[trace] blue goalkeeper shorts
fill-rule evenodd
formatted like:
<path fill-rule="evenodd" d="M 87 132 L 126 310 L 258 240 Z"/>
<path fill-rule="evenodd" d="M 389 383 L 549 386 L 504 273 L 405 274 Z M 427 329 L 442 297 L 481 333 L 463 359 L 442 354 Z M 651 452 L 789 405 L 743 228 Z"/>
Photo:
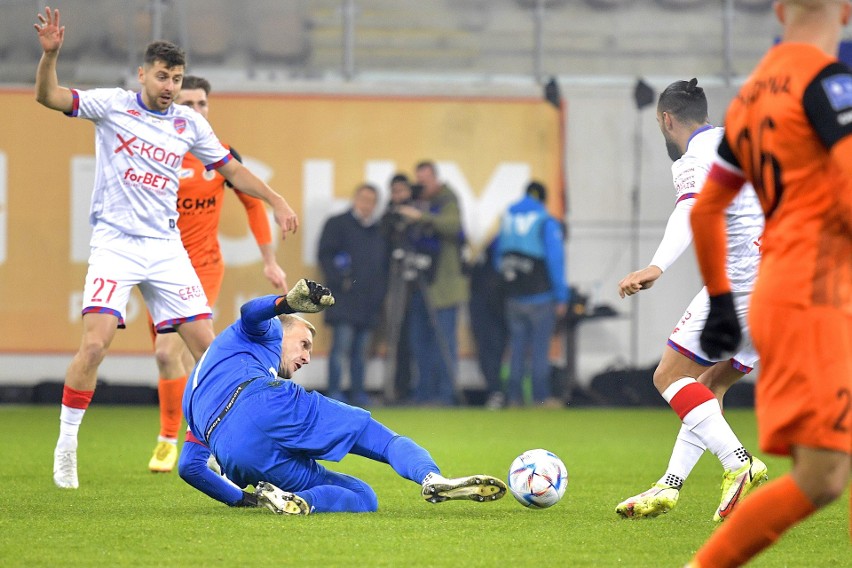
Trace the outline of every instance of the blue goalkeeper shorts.
<path fill-rule="evenodd" d="M 296 492 L 316 485 L 325 475 L 325 468 L 315 460 L 340 461 L 352 448 L 372 418 L 369 412 L 326 397 L 319 393 L 307 390 L 289 380 L 261 378 L 254 381 L 246 387 L 208 439 L 211 448 L 223 470 L 231 480 L 240 486 L 254 485 L 259 481 L 271 482 L 286 491 Z"/>

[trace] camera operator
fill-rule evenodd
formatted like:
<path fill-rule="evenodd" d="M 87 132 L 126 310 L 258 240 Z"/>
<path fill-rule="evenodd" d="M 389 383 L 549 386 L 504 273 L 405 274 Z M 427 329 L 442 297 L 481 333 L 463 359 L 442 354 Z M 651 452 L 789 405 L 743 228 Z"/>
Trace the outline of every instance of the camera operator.
<path fill-rule="evenodd" d="M 414 203 L 411 184 L 408 177 L 402 173 L 397 173 L 390 180 L 390 199 L 387 208 L 380 221 L 380 230 L 388 246 L 389 260 L 388 286 L 383 321 L 379 328 L 384 332 L 387 344 L 387 351 L 385 373 L 385 403 L 406 403 L 409 396 L 412 382 L 411 361 L 409 342 L 407 308 L 409 301 L 412 278 L 409 271 L 404 268 L 412 244 L 409 234 L 411 222 L 396 210 L 399 205 L 410 205 Z"/>
<path fill-rule="evenodd" d="M 435 163 L 425 160 L 416 166 L 416 181 L 423 189 L 416 203 L 397 205 L 394 210 L 411 224 L 409 236 L 412 249 L 417 255 L 406 257 L 413 259 L 417 285 L 413 287 L 409 308 L 409 338 L 418 373 L 418 382 L 415 391 L 415 403 L 453 405 L 455 401 L 455 379 L 457 364 L 457 338 L 456 325 L 459 304 L 467 302 L 469 294 L 466 278 L 463 272 L 461 251 L 464 240 L 458 199 L 449 187 L 438 179 Z"/>

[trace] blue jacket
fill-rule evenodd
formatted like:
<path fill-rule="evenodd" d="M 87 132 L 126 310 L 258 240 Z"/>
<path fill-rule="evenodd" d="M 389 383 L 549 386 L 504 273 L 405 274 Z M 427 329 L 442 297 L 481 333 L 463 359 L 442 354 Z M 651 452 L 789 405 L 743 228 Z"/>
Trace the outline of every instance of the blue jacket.
<path fill-rule="evenodd" d="M 568 299 L 568 289 L 565 276 L 565 258 L 562 228 L 556 219 L 549 215 L 543 203 L 532 197 L 526 196 L 510 207 L 504 217 L 498 239 L 495 261 L 504 278 L 507 297 L 519 301 L 530 303 L 553 301 L 557 303 L 566 303 Z"/>

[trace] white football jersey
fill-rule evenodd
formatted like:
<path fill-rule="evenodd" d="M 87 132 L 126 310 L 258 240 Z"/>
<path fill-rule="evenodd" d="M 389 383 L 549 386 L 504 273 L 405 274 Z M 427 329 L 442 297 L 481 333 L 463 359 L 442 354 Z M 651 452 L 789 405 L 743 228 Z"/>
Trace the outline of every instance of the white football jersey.
<path fill-rule="evenodd" d="M 727 232 L 727 272 L 734 292 L 750 291 L 753 287 L 760 258 L 760 241 L 764 225 L 764 216 L 755 192 L 750 184 L 746 184 L 726 210 Z M 717 149 L 724 134 L 724 128 L 708 126 L 697 131 L 690 140 L 683 156 L 672 164 L 672 172 L 677 203 L 683 200 L 697 197 L 716 158 Z"/>
<path fill-rule="evenodd" d="M 107 88 L 82 91 L 72 90 L 74 105 L 69 115 L 88 119 L 96 123 L 96 172 L 90 212 L 90 225 L 95 226 L 101 221 L 129 235 L 172 239 L 180 238 L 177 226 L 177 208 L 178 174 L 185 154 L 190 151 L 202 161 L 208 170 L 219 167 L 229 160 L 230 154 L 218 140 L 208 122 L 198 113 L 186 107 L 172 104 L 165 112 L 150 110 L 145 106 L 139 93 L 118 88 Z"/>

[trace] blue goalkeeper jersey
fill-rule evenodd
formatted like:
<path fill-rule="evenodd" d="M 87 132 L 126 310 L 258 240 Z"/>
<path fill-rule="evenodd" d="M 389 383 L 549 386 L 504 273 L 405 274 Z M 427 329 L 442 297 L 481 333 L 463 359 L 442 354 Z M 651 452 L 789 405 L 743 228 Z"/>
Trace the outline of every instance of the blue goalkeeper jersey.
<path fill-rule="evenodd" d="M 224 330 L 213 342 L 191 372 L 183 398 L 183 411 L 190 429 L 197 438 L 207 444 L 206 432 L 223 410 L 240 385 L 252 379 L 273 379 L 277 377 L 281 359 L 283 333 L 282 326 L 275 313 L 277 295 L 269 295 L 251 300 L 241 307 L 241 318 Z"/>

